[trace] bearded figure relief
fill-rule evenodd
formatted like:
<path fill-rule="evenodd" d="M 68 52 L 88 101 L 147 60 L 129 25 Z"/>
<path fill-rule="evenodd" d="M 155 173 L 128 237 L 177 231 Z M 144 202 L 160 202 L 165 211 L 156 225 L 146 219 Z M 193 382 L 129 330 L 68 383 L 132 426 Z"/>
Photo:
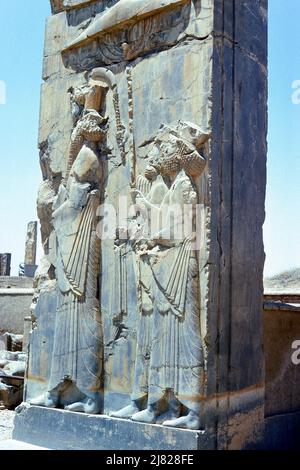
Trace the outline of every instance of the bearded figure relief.
<path fill-rule="evenodd" d="M 149 239 L 137 242 L 137 260 L 139 276 L 140 302 L 140 319 L 138 337 L 134 387 L 130 405 L 110 415 L 151 424 L 160 422 L 164 425 L 196 430 L 200 428 L 204 388 L 204 361 L 200 322 L 200 296 L 199 267 L 195 239 L 199 181 L 205 169 L 206 161 L 198 151 L 208 138 L 197 126 L 189 123 L 180 123 L 175 127 L 163 126 L 159 132 L 148 155 L 149 163 L 144 177 L 138 178 L 139 188 L 136 192 L 138 204 L 149 213 L 150 223 Z"/>
<path fill-rule="evenodd" d="M 102 164 L 100 160 L 101 148 L 105 148 L 106 120 L 100 115 L 103 99 L 107 91 L 105 86 L 96 85 L 76 90 L 75 97 L 79 105 L 84 104 L 84 109 L 72 133 L 66 175 L 59 189 L 53 211 L 53 224 L 55 231 L 56 258 L 55 265 L 58 288 L 58 297 L 50 381 L 47 393 L 31 401 L 32 404 L 54 408 L 63 407 L 68 410 L 95 414 L 101 411 L 103 371 L 103 351 L 102 326 L 99 303 L 100 241 L 96 232 L 96 212 L 101 200 Z"/>

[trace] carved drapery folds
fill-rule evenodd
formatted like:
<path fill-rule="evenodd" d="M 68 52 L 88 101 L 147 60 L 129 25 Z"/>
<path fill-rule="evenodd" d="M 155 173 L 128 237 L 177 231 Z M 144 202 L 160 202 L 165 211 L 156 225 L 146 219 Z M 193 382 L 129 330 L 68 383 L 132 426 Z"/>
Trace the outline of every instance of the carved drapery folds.
<path fill-rule="evenodd" d="M 151 228 L 148 234 L 143 233 L 135 244 L 136 263 L 138 275 L 139 321 L 134 380 L 131 404 L 110 415 L 148 423 L 164 422 L 165 425 L 199 429 L 200 425 L 201 405 L 204 394 L 204 357 L 201 337 L 200 314 L 200 295 L 199 272 L 197 253 L 194 245 L 196 237 L 196 215 L 198 199 L 196 183 L 204 171 L 206 162 L 197 150 L 208 138 L 197 126 L 184 122 L 173 126 L 162 126 L 149 151 L 146 175 L 138 177 L 137 202 L 137 211 L 146 212 L 149 218 L 146 225 Z"/>
<path fill-rule="evenodd" d="M 44 264 L 56 290 L 56 312 L 47 322 L 51 325 L 48 341 L 52 357 L 47 356 L 48 371 L 37 395 L 34 386 L 28 388 L 28 399 L 32 404 L 89 413 L 100 413 L 147 423 L 193 429 L 200 429 L 206 385 L 206 322 L 207 278 L 205 267 L 207 260 L 207 225 L 209 194 L 209 163 L 211 46 L 205 30 L 203 42 L 193 37 L 202 11 L 198 0 L 142 1 L 119 0 L 81 26 L 66 32 L 61 44 L 62 61 L 60 66 L 66 75 L 65 82 L 58 74 L 45 86 L 62 83 L 64 104 L 68 95 L 69 131 L 60 132 L 59 122 L 53 126 L 59 136 L 63 157 L 57 162 L 52 156 L 51 140 L 54 131 L 41 147 L 41 162 L 47 190 L 39 199 L 45 254 Z M 76 9 L 85 19 L 95 2 L 76 2 Z M 72 3 L 53 2 L 68 23 Z M 39 338 L 43 320 L 37 318 L 34 338 Z M 32 362 L 32 377 L 40 367 Z M 38 306 L 46 294 L 39 290 Z M 68 134 L 68 148 L 62 144 Z M 210 1 L 203 3 L 208 12 Z"/>
<path fill-rule="evenodd" d="M 72 92 L 71 103 L 83 107 L 80 114 L 76 109 L 76 118 L 73 114 L 74 129 L 71 138 L 65 174 L 54 201 L 52 214 L 56 257 L 54 262 L 56 274 L 58 295 L 50 376 L 47 393 L 31 400 L 32 404 L 54 407 L 64 405 L 65 409 L 95 413 L 101 411 L 101 395 L 103 387 L 103 341 L 102 322 L 99 301 L 100 241 L 96 231 L 97 227 L 96 215 L 102 197 L 107 127 L 107 119 L 100 114 L 105 111 L 105 100 L 108 89 L 111 84 L 104 71 L 100 80 L 91 79 L 90 83 Z"/>

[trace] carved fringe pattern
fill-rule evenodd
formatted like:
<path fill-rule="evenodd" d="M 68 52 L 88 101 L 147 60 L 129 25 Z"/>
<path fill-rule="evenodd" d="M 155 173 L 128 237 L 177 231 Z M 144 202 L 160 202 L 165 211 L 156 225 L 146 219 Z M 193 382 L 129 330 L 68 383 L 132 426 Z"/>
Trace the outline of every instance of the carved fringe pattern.
<path fill-rule="evenodd" d="M 125 163 L 126 159 L 125 142 L 125 128 L 121 120 L 120 111 L 119 96 L 118 91 L 116 86 L 113 90 L 113 102 L 116 120 L 116 127 L 117 129 L 116 138 L 120 153 L 122 162 Z"/>
<path fill-rule="evenodd" d="M 191 253 L 191 241 L 187 238 L 181 246 L 172 266 L 170 276 L 166 287 L 162 286 L 159 280 L 157 279 L 156 274 L 152 268 L 154 278 L 157 285 L 165 298 L 165 301 L 156 299 L 157 307 L 160 313 L 164 314 L 170 310 L 177 316 L 183 317 L 185 309 L 187 288 L 188 270 L 188 266 Z"/>
<path fill-rule="evenodd" d="M 184 169 L 188 175 L 191 175 L 191 177 L 199 177 L 203 172 L 206 166 L 206 160 L 203 158 L 201 156 L 196 149 L 182 140 L 179 140 L 179 155 Z"/>
<path fill-rule="evenodd" d="M 66 184 L 69 178 L 70 172 L 74 162 L 80 151 L 83 145 L 84 139 L 83 135 L 80 133 L 76 132 L 74 137 L 73 135 L 71 142 L 69 151 L 69 155 L 67 165 L 67 169 L 66 174 L 64 178 L 64 183 Z"/>
<path fill-rule="evenodd" d="M 131 153 L 130 160 L 131 182 L 131 187 L 134 188 L 136 187 L 136 155 L 134 135 L 134 115 L 133 92 L 132 69 L 129 67 L 127 67 L 126 72 L 127 75 L 128 91 L 129 117 L 129 127 L 131 138 Z"/>
<path fill-rule="evenodd" d="M 151 359 L 149 384 L 149 403 L 156 403 L 168 389 L 172 390 L 179 401 L 189 409 L 199 412 L 204 390 L 204 363 L 201 337 L 200 316 L 199 308 L 200 304 L 200 291 L 197 261 L 194 256 L 190 256 L 186 268 L 188 272 L 186 287 L 186 297 L 184 316 L 174 315 L 173 310 L 162 313 L 156 308 L 154 310 Z"/>
<path fill-rule="evenodd" d="M 146 196 L 150 193 L 151 189 L 151 183 L 145 176 L 141 175 L 139 175 L 137 179 L 137 189 L 145 196 Z"/>
<path fill-rule="evenodd" d="M 100 241 L 95 231 L 91 232 L 88 253 L 87 279 L 85 300 L 79 298 L 72 292 L 65 294 L 59 292 L 58 304 L 55 329 L 55 338 L 50 385 L 50 390 L 56 388 L 65 377 L 72 380 L 78 389 L 88 397 L 96 398 L 102 386 L 103 362 L 103 338 L 101 316 L 99 308 L 98 289 L 98 278 L 100 266 Z"/>
<path fill-rule="evenodd" d="M 67 264 L 64 268 L 65 273 L 73 292 L 77 297 L 82 298 L 84 297 L 86 288 L 86 281 L 87 263 L 89 262 L 88 257 L 90 246 L 91 228 L 93 223 L 94 215 L 93 201 L 90 196 L 86 207 L 82 214 L 77 234 Z"/>

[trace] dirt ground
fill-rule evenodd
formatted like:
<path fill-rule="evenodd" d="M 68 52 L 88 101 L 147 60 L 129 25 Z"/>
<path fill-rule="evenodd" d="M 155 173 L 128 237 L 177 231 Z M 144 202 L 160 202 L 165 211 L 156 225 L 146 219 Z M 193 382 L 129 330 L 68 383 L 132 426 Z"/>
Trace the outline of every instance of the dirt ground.
<path fill-rule="evenodd" d="M 15 414 L 15 412 L 13 411 L 4 410 L 0 410 L 0 441 L 6 440 L 12 438 L 13 422 Z"/>

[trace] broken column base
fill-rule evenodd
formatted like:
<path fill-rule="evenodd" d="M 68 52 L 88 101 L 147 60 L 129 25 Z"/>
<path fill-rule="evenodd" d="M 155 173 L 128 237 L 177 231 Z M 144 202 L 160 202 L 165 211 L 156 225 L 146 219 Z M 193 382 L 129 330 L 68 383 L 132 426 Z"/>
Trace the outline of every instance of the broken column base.
<path fill-rule="evenodd" d="M 23 385 L 21 386 L 17 386 L 11 385 L 7 383 L 4 383 L 0 381 L 0 402 L 3 410 L 4 409 L 12 409 L 18 405 L 22 400 L 23 392 Z"/>

